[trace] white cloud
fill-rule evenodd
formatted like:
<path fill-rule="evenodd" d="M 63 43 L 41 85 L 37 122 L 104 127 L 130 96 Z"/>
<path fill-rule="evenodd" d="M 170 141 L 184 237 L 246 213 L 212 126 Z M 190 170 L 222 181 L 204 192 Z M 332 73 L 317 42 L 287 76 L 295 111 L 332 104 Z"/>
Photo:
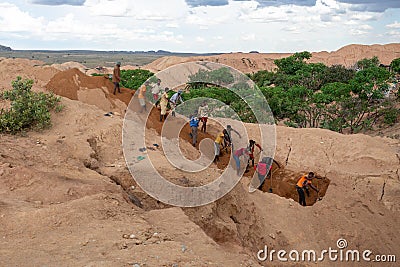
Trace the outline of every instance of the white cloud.
<path fill-rule="evenodd" d="M 256 39 L 256 35 L 253 33 L 249 34 L 246 34 L 242 35 L 241 39 L 245 41 L 255 41 Z"/>
<path fill-rule="evenodd" d="M 400 29 L 400 23 L 396 21 L 394 23 L 386 25 L 386 27 L 396 29 Z"/>
<path fill-rule="evenodd" d="M 399 37 L 400 39 L 400 31 L 392 30 L 393 31 L 389 31 L 387 34 L 393 37 Z"/>
<path fill-rule="evenodd" d="M 357 12 L 356 12 L 352 15 L 351 15 L 350 19 L 354 20 L 365 21 L 370 21 L 377 20 L 380 16 L 380 14 L 379 13 L 363 12 L 365 13 Z"/>
<path fill-rule="evenodd" d="M 277 22 L 287 21 L 289 20 L 288 16 L 289 16 L 285 11 L 285 7 L 280 8 L 278 7 L 267 7 L 263 8 L 260 8 L 249 13 L 240 15 L 240 19 L 245 20 L 243 21 L 248 21 L 260 23 Z"/>
<path fill-rule="evenodd" d="M 374 29 L 369 25 L 365 24 L 364 25 L 360 25 L 359 28 L 361 30 L 365 30 L 366 31 Z"/>
<path fill-rule="evenodd" d="M 86 0 L 85 6 L 89 8 L 91 15 L 96 16 L 126 17 L 128 17 L 137 20 L 160 21 L 167 21 L 176 20 L 183 17 L 187 11 L 187 5 L 182 0 L 170 0 L 166 1 L 158 0 L 137 0 L 133 1 L 129 0 L 117 0 L 113 1 L 107 0 Z"/>
<path fill-rule="evenodd" d="M 200 36 L 196 37 L 195 41 L 196 39 L 196 42 L 205 42 L 205 39 L 202 37 L 198 37 Z"/>
<path fill-rule="evenodd" d="M 43 17 L 33 18 L 28 12 L 24 12 L 19 9 L 20 8 L 13 4 L 7 3 L 0 3 L 0 26 L 1 32 L 25 32 L 40 33 L 43 27 L 44 19 Z"/>
<path fill-rule="evenodd" d="M 352 35 L 356 35 L 356 36 L 360 35 L 364 35 L 368 33 L 369 32 L 359 29 L 350 29 L 350 34 Z"/>
<path fill-rule="evenodd" d="M 168 28 L 179 28 L 179 27 L 178 23 L 174 22 L 170 22 L 172 23 L 167 23 L 166 26 Z"/>

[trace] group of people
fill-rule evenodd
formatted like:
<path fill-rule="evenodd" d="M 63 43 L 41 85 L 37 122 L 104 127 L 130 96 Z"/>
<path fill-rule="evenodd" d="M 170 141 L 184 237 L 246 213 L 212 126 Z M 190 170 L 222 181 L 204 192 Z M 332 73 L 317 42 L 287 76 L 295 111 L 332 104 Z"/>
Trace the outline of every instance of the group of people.
<path fill-rule="evenodd" d="M 175 117 L 175 109 L 178 104 L 184 102 L 182 98 L 182 90 L 180 90 L 174 94 L 169 99 L 169 92 L 170 90 L 167 86 L 164 90 L 161 85 L 161 80 L 157 78 L 157 81 L 155 85 L 151 87 L 151 92 L 154 104 L 156 107 L 159 106 L 161 111 L 160 114 L 160 122 L 166 119 L 167 115 L 168 104 L 170 105 L 171 111 L 171 115 Z M 147 81 L 139 88 L 138 99 L 141 107 L 140 112 L 146 111 L 146 104 L 145 97 L 147 89 L 150 85 L 149 81 Z"/>
<path fill-rule="evenodd" d="M 264 150 L 255 140 L 249 140 L 248 146 L 234 150 L 232 139 L 232 133 L 234 133 L 240 138 L 242 138 L 239 132 L 232 128 L 230 124 L 218 134 L 214 142 L 214 163 L 218 162 L 222 150 L 228 151 L 229 147 L 235 162 L 237 175 L 240 175 L 241 163 L 239 158 L 243 157 L 247 158 L 246 173 L 251 163 L 257 173 L 260 185 L 257 189 L 261 189 L 266 178 L 271 177 L 272 162 L 268 163 L 268 157 L 263 157 L 259 163 L 255 164 L 255 157 L 254 153 L 256 146 L 260 153 Z M 161 81 L 159 78 L 151 91 L 155 105 L 161 107 L 160 117 L 160 121 L 165 120 L 167 115 L 167 107 L 170 103 L 171 111 L 171 115 L 175 117 L 175 109 L 178 103 L 183 103 L 182 94 L 181 90 L 173 94 L 169 100 L 168 96 L 169 88 L 167 87 L 163 90 L 161 86 Z M 202 122 L 201 131 L 206 133 L 209 110 L 207 101 L 204 101 L 194 113 L 190 117 L 189 123 L 191 130 L 190 136 L 192 140 L 192 144 L 195 148 L 197 142 L 199 122 Z M 299 205 L 306 206 L 306 196 L 310 196 L 309 187 L 319 193 L 319 190 L 311 183 L 315 176 L 313 172 L 309 172 L 301 177 L 297 182 L 295 187 L 299 197 Z M 146 81 L 139 89 L 138 99 L 141 106 L 140 112 L 146 111 L 145 94 L 150 82 Z M 121 93 L 119 84 L 120 80 L 120 72 L 119 68 L 121 63 L 117 62 L 114 69 L 112 81 L 114 82 L 114 93 Z"/>

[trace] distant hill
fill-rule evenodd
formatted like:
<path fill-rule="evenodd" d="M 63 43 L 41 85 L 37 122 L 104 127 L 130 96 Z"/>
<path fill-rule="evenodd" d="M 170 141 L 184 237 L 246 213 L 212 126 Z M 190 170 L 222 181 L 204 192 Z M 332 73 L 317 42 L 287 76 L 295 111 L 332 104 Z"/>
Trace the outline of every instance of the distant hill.
<path fill-rule="evenodd" d="M 276 67 L 274 60 L 283 58 L 291 55 L 294 53 L 258 53 L 256 50 L 249 53 L 237 53 L 221 54 L 209 56 L 196 56 L 192 57 L 184 56 L 186 57 L 172 55 L 160 57 L 149 64 L 142 67 L 143 69 L 147 69 L 153 72 L 157 72 L 176 64 L 192 61 L 208 61 L 225 64 L 237 69 L 245 73 L 252 73 L 261 70 L 274 70 Z M 322 63 L 329 66 L 334 65 L 342 65 L 349 68 L 353 67 L 356 62 L 362 59 L 377 56 L 380 62 L 385 65 L 389 65 L 393 59 L 400 58 L 400 43 L 392 43 L 383 45 L 365 45 L 353 44 L 345 46 L 336 51 L 329 52 L 325 51 L 319 52 L 312 52 L 312 58 L 307 62 L 312 63 Z"/>
<path fill-rule="evenodd" d="M 6 46 L 0 45 L 0 51 L 12 51 L 12 49 L 11 48 Z"/>

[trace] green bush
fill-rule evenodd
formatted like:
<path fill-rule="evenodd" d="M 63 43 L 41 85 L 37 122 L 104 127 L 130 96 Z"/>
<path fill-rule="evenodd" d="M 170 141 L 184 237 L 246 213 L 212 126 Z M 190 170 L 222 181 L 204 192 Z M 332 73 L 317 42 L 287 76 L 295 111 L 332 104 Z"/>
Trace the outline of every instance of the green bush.
<path fill-rule="evenodd" d="M 137 89 L 147 80 L 151 77 L 152 78 L 149 82 L 155 83 L 157 79 L 153 75 L 153 73 L 147 70 L 140 69 L 136 69 L 134 70 L 121 70 L 121 80 L 120 85 L 123 87 L 136 90 Z M 92 76 L 103 76 L 108 75 L 106 74 L 101 74 L 93 73 Z M 108 74 L 109 75 L 109 79 L 112 80 L 112 74 Z"/>
<path fill-rule="evenodd" d="M 397 109 L 393 107 L 391 108 L 387 108 L 389 109 L 384 110 L 384 123 L 391 126 L 395 124 L 398 120 L 398 116 L 400 115 L 400 111 Z"/>
<path fill-rule="evenodd" d="M 137 69 L 133 70 L 121 70 L 121 86 L 127 88 L 136 90 L 137 89 L 148 79 L 153 76 L 153 73 L 147 70 Z"/>
<path fill-rule="evenodd" d="M 61 99 L 53 94 L 49 94 L 32 92 L 31 89 L 34 81 L 27 79 L 23 81 L 21 77 L 17 77 L 16 81 L 12 81 L 12 90 L 0 93 L 0 99 L 11 101 L 11 106 L 9 110 L 0 110 L 0 132 L 14 134 L 23 131 L 32 129 L 35 130 L 42 130 L 51 126 L 51 117 L 50 110 L 61 111 L 62 107 L 59 103 Z"/>

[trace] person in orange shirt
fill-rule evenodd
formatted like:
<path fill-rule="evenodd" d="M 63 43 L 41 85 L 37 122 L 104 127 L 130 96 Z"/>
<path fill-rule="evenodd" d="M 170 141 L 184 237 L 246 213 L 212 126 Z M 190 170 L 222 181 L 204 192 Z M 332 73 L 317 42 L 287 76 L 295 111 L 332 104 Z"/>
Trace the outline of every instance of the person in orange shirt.
<path fill-rule="evenodd" d="M 299 195 L 299 201 L 300 205 L 305 206 L 307 206 L 306 205 L 305 195 L 304 190 L 309 198 L 309 191 L 308 187 L 310 187 L 317 192 L 319 192 L 319 190 L 315 187 L 312 184 L 312 179 L 314 178 L 314 174 L 313 172 L 309 172 L 309 173 L 302 176 L 298 181 L 296 185 L 296 189 Z"/>

